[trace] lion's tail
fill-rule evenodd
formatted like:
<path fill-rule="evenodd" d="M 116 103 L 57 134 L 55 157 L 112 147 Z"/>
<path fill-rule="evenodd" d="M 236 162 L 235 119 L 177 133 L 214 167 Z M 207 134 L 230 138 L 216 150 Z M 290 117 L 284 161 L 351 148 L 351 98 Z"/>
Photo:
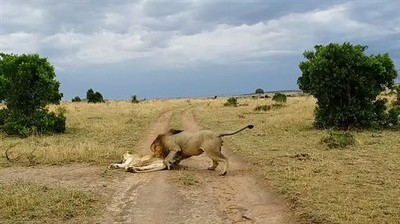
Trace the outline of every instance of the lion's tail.
<path fill-rule="evenodd" d="M 253 125 L 248 125 L 236 131 L 232 132 L 219 133 L 218 136 L 219 137 L 221 137 L 233 135 L 238 133 L 248 128 L 249 129 L 251 129 L 255 126 Z"/>

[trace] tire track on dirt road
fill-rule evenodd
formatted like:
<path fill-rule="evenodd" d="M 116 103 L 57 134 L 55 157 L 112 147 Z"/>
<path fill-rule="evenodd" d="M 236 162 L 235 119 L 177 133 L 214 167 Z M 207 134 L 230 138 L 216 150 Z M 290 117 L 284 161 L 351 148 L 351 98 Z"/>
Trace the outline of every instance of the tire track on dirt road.
<path fill-rule="evenodd" d="M 126 173 L 126 177 L 119 181 L 120 187 L 115 192 L 111 201 L 107 206 L 105 214 L 101 223 L 138 223 L 142 224 L 175 223 L 224 223 L 222 217 L 223 213 L 216 207 L 217 201 L 214 197 L 203 190 L 198 188 L 188 188 L 181 185 L 174 178 L 182 171 L 174 170 L 166 170 L 164 171 L 145 173 Z M 169 129 L 169 125 L 173 112 L 168 112 L 160 116 L 157 122 L 150 128 L 148 133 L 136 150 L 142 153 L 150 153 L 150 145 L 157 135 L 164 132 Z"/>
<path fill-rule="evenodd" d="M 213 195 L 217 202 L 217 209 L 222 211 L 224 223 L 261 223 L 265 224 L 274 223 L 296 223 L 292 220 L 290 211 L 285 205 L 284 200 L 277 194 L 268 189 L 265 185 L 264 180 L 256 171 L 252 171 L 249 165 L 243 160 L 233 153 L 228 147 L 224 146 L 222 151 L 224 155 L 228 157 L 230 161 L 230 166 L 226 176 L 218 176 L 218 171 L 209 171 L 205 169 L 211 164 L 211 160 L 204 155 L 190 158 L 181 162 L 181 164 L 187 166 L 190 171 L 195 173 L 197 178 L 202 181 L 203 188 L 207 189 L 207 194 Z M 185 130 L 195 131 L 200 129 L 190 109 L 183 114 L 183 125 Z M 222 168 L 218 166 L 217 170 Z"/>

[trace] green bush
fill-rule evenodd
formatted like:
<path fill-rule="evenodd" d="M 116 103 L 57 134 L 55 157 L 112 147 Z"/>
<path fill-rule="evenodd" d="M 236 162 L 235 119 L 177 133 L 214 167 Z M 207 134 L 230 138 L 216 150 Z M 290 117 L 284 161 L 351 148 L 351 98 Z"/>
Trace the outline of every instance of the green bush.
<path fill-rule="evenodd" d="M 81 102 L 81 98 L 78 96 L 75 97 L 70 101 L 75 102 Z"/>
<path fill-rule="evenodd" d="M 91 89 L 90 88 L 87 92 L 87 99 L 88 103 L 103 103 L 105 102 L 103 97 L 101 93 L 97 92 L 95 92 Z"/>
<path fill-rule="evenodd" d="M 17 135 L 25 137 L 35 133 L 42 133 L 46 134 L 53 133 L 64 133 L 66 128 L 65 124 L 66 118 L 62 115 L 58 115 L 53 112 L 49 112 L 45 110 L 37 110 L 32 117 L 27 116 L 23 114 L 12 114 L 10 113 L 4 124 L 1 128 L 8 134 L 13 135 Z"/>
<path fill-rule="evenodd" d="M 273 100 L 278 103 L 285 103 L 287 101 L 287 97 L 286 95 L 279 92 L 278 92 L 274 94 L 272 98 L 272 100 Z"/>
<path fill-rule="evenodd" d="M 2 125 L 3 126 L 8 118 L 10 113 L 8 109 L 6 108 L 2 108 L 4 109 L 0 109 L 0 130 Z"/>
<path fill-rule="evenodd" d="M 381 100 L 377 100 L 377 96 L 387 87 L 392 87 L 394 80 L 397 76 L 397 72 L 391 59 L 388 54 L 368 55 L 364 53 L 368 46 L 354 45 L 348 43 L 340 44 L 332 43 L 326 46 L 319 45 L 315 46 L 315 51 L 307 51 L 303 54 L 307 61 L 301 62 L 299 66 L 302 74 L 298 79 L 299 88 L 305 92 L 313 95 L 317 100 L 317 106 L 315 112 L 316 117 L 314 125 L 319 128 L 335 128 L 339 129 L 358 128 L 365 128 L 388 124 L 386 110 L 385 102 Z"/>
<path fill-rule="evenodd" d="M 356 142 L 354 137 L 350 132 L 346 131 L 343 131 L 339 132 L 331 132 L 330 131 L 329 136 L 323 137 L 321 140 L 321 142 L 325 143 L 329 148 L 344 148 L 350 145 L 352 145 Z"/>
<path fill-rule="evenodd" d="M 228 98 L 226 103 L 224 103 L 224 106 L 229 106 L 236 107 L 238 106 L 238 102 L 237 98 L 233 97 L 229 97 L 231 98 Z"/>

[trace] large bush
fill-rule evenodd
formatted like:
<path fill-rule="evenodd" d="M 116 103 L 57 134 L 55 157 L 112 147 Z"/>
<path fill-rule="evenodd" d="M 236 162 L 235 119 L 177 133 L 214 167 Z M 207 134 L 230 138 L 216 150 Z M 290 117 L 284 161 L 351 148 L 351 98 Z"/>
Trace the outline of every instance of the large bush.
<path fill-rule="evenodd" d="M 62 115 L 57 115 L 49 112 L 44 108 L 50 103 L 58 104 L 63 96 L 59 91 L 60 83 L 55 80 L 55 76 L 54 67 L 48 62 L 47 58 L 41 58 L 38 54 L 24 55 L 17 55 L 0 53 L 0 101 L 5 101 L 7 108 L 0 111 L 0 128 L 8 133 L 26 136 L 34 132 L 38 133 L 65 132 L 65 117 Z"/>
<path fill-rule="evenodd" d="M 387 125 L 389 123 L 387 119 L 389 117 L 386 111 L 385 101 L 376 98 L 387 87 L 391 87 L 397 75 L 397 72 L 391 59 L 388 54 L 366 55 L 364 52 L 368 47 L 346 43 L 342 44 L 332 43 L 325 46 L 315 46 L 315 51 L 306 51 L 303 55 L 307 60 L 300 63 L 299 67 L 303 73 L 298 79 L 299 88 L 305 92 L 313 95 L 317 100 L 317 106 L 315 112 L 315 125 L 320 128 L 328 128 L 332 127 L 342 129 L 352 128 L 355 127 L 360 128 Z"/>

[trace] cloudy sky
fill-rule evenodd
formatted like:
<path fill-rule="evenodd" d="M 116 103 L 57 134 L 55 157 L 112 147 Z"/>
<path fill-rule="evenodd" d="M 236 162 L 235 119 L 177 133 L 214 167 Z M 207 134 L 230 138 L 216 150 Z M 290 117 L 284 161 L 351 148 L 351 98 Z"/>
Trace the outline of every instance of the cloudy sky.
<path fill-rule="evenodd" d="M 400 69 L 400 4 L 397 0 L 331 1 L 310 0 L 220 1 L 134 1 L 78 0 L 62 1 L 0 0 L 1 8 L 1 30 L 0 47 L 2 52 L 13 53 L 38 53 L 49 60 L 55 66 L 57 78 L 61 83 L 61 90 L 64 94 L 64 100 L 69 100 L 76 95 L 85 98 L 87 89 L 91 88 L 102 93 L 108 99 L 128 99 L 133 95 L 144 98 L 207 96 L 249 93 L 258 88 L 269 90 L 298 89 L 297 82 L 300 72 L 298 65 L 303 59 L 302 53 L 306 50 L 313 50 L 315 45 L 336 42 L 342 43 L 346 41 L 369 46 L 368 53 L 372 54 L 389 52 L 397 68 Z"/>

